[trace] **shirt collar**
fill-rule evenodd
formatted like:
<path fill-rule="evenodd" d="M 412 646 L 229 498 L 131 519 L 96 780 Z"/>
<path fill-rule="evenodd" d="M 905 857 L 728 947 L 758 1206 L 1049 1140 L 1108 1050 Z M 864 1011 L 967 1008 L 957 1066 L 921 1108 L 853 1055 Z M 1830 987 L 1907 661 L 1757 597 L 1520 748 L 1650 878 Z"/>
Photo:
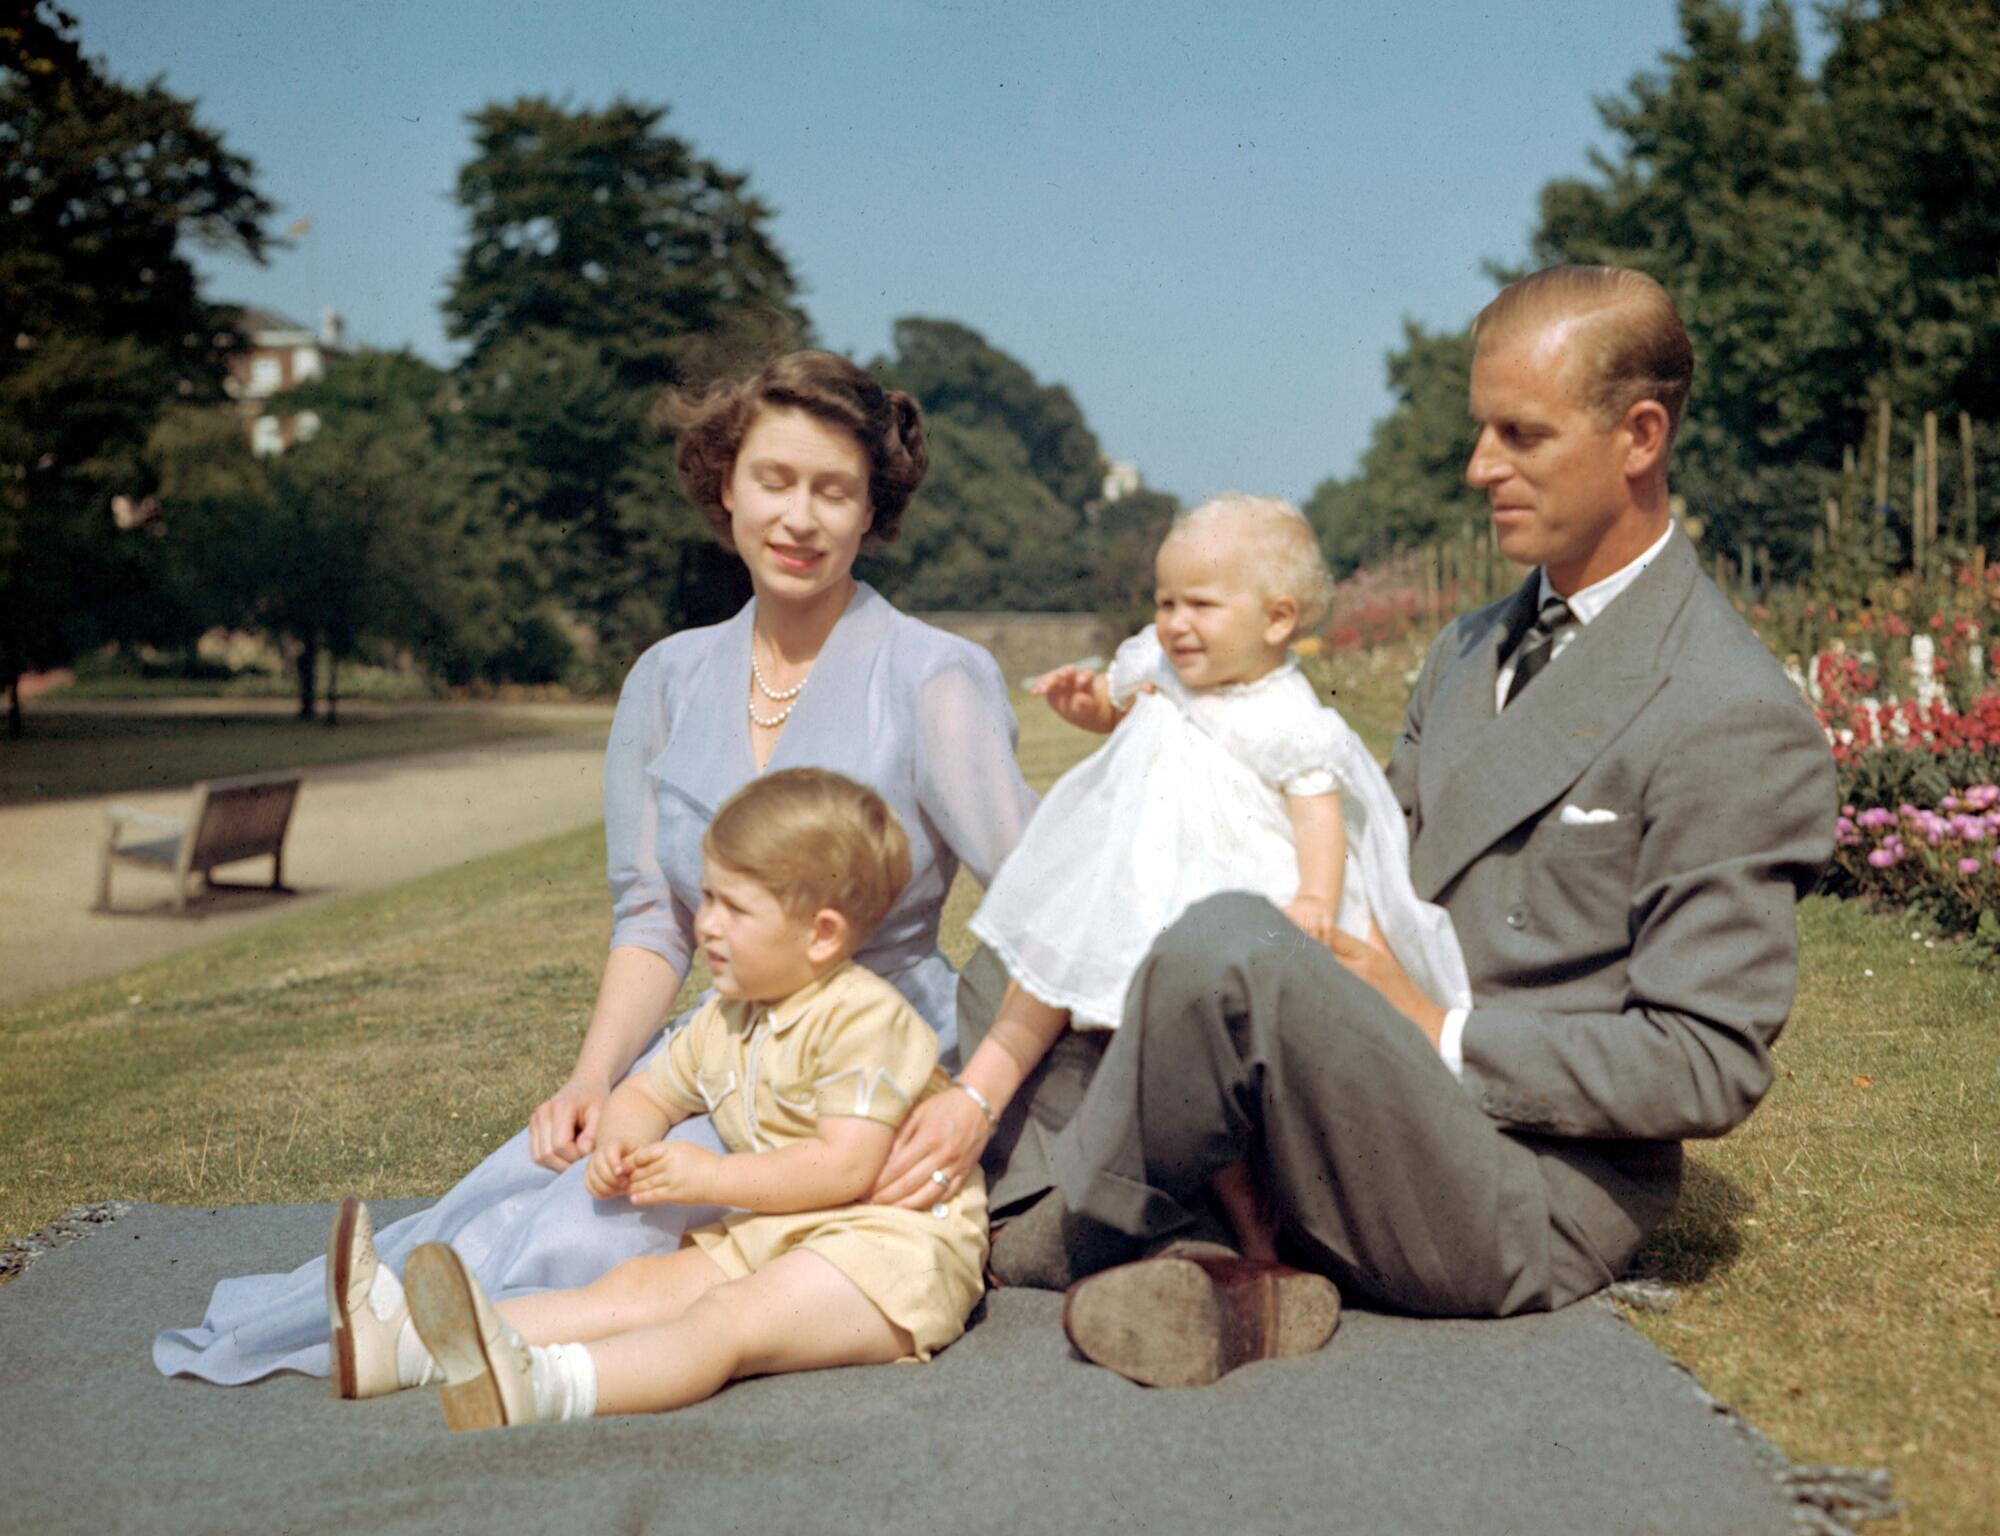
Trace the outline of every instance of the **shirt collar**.
<path fill-rule="evenodd" d="M 1667 530 L 1649 547 L 1629 563 L 1611 575 L 1569 596 L 1566 600 L 1578 623 L 1586 625 L 1600 615 L 1643 571 L 1661 552 L 1675 532 L 1675 523 L 1670 518 Z M 1539 573 L 1538 605 L 1556 595 L 1544 567 Z"/>
<path fill-rule="evenodd" d="M 774 1037 L 787 1031 L 809 1012 L 811 1004 L 855 963 L 847 960 L 784 998 L 766 1003 L 740 999 L 724 1000 L 732 1023 L 747 1031 L 762 1018 L 769 1017 L 769 1034 Z"/>

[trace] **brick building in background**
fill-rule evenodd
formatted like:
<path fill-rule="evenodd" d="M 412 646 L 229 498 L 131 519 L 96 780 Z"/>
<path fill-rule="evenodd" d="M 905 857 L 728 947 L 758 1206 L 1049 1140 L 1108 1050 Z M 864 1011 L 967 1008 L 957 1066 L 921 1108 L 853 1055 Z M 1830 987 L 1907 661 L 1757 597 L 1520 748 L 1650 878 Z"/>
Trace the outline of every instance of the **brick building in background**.
<path fill-rule="evenodd" d="M 272 311 L 247 307 L 238 312 L 235 328 L 246 344 L 230 357 L 224 387 L 243 417 L 254 454 L 271 456 L 313 436 L 320 423 L 312 411 L 278 415 L 267 407 L 271 398 L 322 376 L 329 360 L 345 355 L 344 324 L 337 311 L 326 309 L 317 333 Z"/>

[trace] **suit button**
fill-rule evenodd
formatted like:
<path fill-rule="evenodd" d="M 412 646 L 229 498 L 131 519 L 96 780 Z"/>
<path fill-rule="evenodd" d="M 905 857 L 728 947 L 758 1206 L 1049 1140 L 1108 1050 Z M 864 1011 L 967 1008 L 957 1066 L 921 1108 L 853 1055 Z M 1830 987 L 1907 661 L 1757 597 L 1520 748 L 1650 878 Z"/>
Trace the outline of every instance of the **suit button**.
<path fill-rule="evenodd" d="M 1507 912 L 1504 920 L 1507 926 L 1516 930 L 1524 929 L 1527 925 L 1528 917 L 1525 908 L 1516 907 Z"/>

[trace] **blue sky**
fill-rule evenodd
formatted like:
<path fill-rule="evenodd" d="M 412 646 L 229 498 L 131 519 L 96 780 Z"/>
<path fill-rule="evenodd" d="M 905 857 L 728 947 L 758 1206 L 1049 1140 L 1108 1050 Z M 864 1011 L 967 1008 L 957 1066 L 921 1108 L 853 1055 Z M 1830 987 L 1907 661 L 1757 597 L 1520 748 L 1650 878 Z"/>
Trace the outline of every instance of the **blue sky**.
<path fill-rule="evenodd" d="M 893 318 L 916 313 L 959 320 L 1074 393 L 1109 454 L 1137 461 L 1149 482 L 1191 499 L 1232 487 L 1303 498 L 1325 475 L 1350 473 L 1388 399 L 1382 364 L 1406 316 L 1436 327 L 1462 325 L 1493 290 L 1482 263 L 1521 261 L 1542 183 L 1587 171 L 1587 151 L 1606 142 L 1593 105 L 1677 43 L 1672 0 L 1440 0 L 1435 3 L 1046 4 L 927 0 L 688 4 L 672 0 L 330 0 L 306 7 L 226 0 L 67 0 L 86 50 L 128 81 L 160 75 L 256 166 L 283 225 L 310 218 L 313 231 L 261 270 L 241 261 L 205 260 L 211 296 L 256 302 L 306 320 L 338 307 L 357 340 L 451 360 L 437 307 L 463 235 L 450 189 L 469 148 L 468 112 L 528 93 L 599 107 L 618 95 L 671 106 L 666 126 L 722 165 L 747 171 L 800 278 L 821 342 L 864 359 L 888 349 Z"/>

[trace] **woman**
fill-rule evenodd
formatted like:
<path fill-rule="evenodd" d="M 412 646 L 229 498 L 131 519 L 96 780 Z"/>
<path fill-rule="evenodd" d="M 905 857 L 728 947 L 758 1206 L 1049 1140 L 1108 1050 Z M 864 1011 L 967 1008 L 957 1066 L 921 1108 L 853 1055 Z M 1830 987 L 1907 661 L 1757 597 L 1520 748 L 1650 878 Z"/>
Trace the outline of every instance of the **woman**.
<path fill-rule="evenodd" d="M 895 984 L 952 1048 L 955 976 L 936 945 L 941 907 L 961 862 L 985 882 L 1017 839 L 1035 804 L 1014 763 L 1014 722 L 998 667 L 981 649 L 901 615 L 850 571 L 865 538 L 890 541 L 928 463 L 918 406 L 839 357 L 811 350 L 781 356 L 748 379 L 671 403 L 682 483 L 721 541 L 746 562 L 754 599 L 729 622 L 674 635 L 650 648 L 629 673 L 613 724 L 606 760 L 606 835 L 614 914 L 611 948 L 588 1030 L 570 1078 L 532 1114 L 529 1126 L 430 1208 L 382 1230 L 374 1247 L 392 1271 L 419 1242 L 450 1242 L 492 1296 L 587 1283 L 629 1257 L 673 1249 L 687 1225 L 715 1213 L 592 1201 L 582 1181 L 602 1105 L 614 1083 L 650 1052 L 690 965 L 702 833 L 716 806 L 768 766 L 825 766 L 873 787 L 899 813 L 912 844 L 913 879 L 857 959 Z M 328 1291 L 322 1259 L 289 1273 L 220 1282 L 201 1327 L 159 1334 L 153 1355 L 160 1371 L 237 1384 L 283 1370 L 328 1374 Z"/>

